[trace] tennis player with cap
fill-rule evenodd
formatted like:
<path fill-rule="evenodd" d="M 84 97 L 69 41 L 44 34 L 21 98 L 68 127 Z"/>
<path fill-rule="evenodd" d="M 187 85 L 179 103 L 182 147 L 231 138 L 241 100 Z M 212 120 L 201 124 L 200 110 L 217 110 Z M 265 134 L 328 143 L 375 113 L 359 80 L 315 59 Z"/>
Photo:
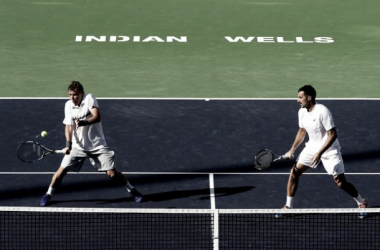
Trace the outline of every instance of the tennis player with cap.
<path fill-rule="evenodd" d="M 291 149 L 285 155 L 293 159 L 296 150 L 308 134 L 309 140 L 298 157 L 295 164 L 291 170 L 287 187 L 287 199 L 284 209 L 289 209 L 293 208 L 293 202 L 298 186 L 300 176 L 310 168 L 316 168 L 321 161 L 328 174 L 333 176 L 336 185 L 350 195 L 356 201 L 359 208 L 367 208 L 367 201 L 363 199 L 354 186 L 346 180 L 343 161 L 340 150 L 340 146 L 332 115 L 328 109 L 323 105 L 316 102 L 316 90 L 310 85 L 305 85 L 298 90 L 298 103 L 300 103 L 301 107 L 298 113 L 299 125 L 299 129 Z M 364 217 L 366 214 L 362 213 Z"/>
<path fill-rule="evenodd" d="M 77 81 L 72 81 L 68 88 L 70 100 L 65 103 L 65 117 L 63 122 L 65 126 L 66 147 L 63 149 L 64 155 L 61 165 L 52 178 L 51 183 L 47 192 L 40 201 L 40 206 L 46 206 L 50 204 L 53 193 L 60 184 L 69 170 L 79 172 L 86 158 L 89 158 L 91 163 L 100 171 L 106 172 L 108 176 L 126 188 L 134 198 L 134 202 L 142 202 L 143 197 L 129 182 L 122 173 L 117 171 L 114 166 L 114 152 L 108 148 L 103 132 L 99 107 L 97 100 L 92 94 L 85 94 L 84 89 L 81 83 Z"/>

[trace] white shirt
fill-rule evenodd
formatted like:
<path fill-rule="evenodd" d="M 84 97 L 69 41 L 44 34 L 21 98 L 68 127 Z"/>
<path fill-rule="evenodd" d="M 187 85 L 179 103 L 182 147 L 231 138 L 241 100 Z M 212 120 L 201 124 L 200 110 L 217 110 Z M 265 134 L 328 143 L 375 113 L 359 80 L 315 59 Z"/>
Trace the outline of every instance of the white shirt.
<path fill-rule="evenodd" d="M 86 151 L 96 150 L 101 148 L 108 147 L 105 139 L 101 122 L 100 122 L 89 125 L 84 126 L 74 129 L 72 139 L 72 147 L 78 149 Z M 65 105 L 65 117 L 63 121 L 65 125 L 75 125 L 74 119 L 82 120 L 92 116 L 90 110 L 94 107 L 99 108 L 98 102 L 92 94 L 84 94 L 83 99 L 80 106 L 75 106 L 71 100 L 67 101 Z"/>
<path fill-rule="evenodd" d="M 313 148 L 316 152 L 323 146 L 326 141 L 328 137 L 327 132 L 335 127 L 335 126 L 331 112 L 323 105 L 317 103 L 311 112 L 308 112 L 306 108 L 301 108 L 298 113 L 299 121 L 299 127 L 304 129 L 308 132 L 309 140 L 306 144 L 308 148 Z M 340 144 L 337 138 L 326 152 L 333 149 L 340 149 Z"/>

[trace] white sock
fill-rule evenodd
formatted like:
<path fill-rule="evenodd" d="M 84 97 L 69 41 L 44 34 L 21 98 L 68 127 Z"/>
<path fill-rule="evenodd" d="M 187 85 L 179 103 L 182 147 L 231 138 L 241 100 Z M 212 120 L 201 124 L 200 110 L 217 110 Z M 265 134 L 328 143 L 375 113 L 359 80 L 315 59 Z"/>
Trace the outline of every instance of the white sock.
<path fill-rule="evenodd" d="M 55 190 L 55 189 L 49 186 L 49 188 L 46 194 L 50 195 L 51 196 L 52 196 Z"/>
<path fill-rule="evenodd" d="M 358 195 L 355 199 L 355 196 L 354 199 L 357 203 L 359 205 L 364 204 L 365 201 L 364 200 L 359 193 Z"/>
<path fill-rule="evenodd" d="M 294 197 L 291 197 L 287 196 L 286 205 L 287 207 L 292 208 L 293 208 L 293 203 Z"/>

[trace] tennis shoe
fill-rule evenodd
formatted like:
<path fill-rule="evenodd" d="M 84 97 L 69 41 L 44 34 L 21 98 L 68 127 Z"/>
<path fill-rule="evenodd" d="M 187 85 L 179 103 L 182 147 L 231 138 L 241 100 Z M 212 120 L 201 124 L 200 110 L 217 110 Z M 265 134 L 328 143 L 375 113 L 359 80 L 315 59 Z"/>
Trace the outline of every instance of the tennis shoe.
<path fill-rule="evenodd" d="M 143 200 L 143 195 L 134 188 L 130 191 L 130 193 L 133 197 L 134 201 L 137 203 L 141 203 Z"/>
<path fill-rule="evenodd" d="M 358 206 L 359 209 L 366 208 L 368 208 L 368 204 L 365 198 L 364 201 L 364 202 Z M 359 215 L 359 219 L 365 219 L 367 216 L 368 215 L 367 212 L 360 212 Z"/>
<path fill-rule="evenodd" d="M 46 206 L 50 205 L 51 197 L 52 199 L 51 195 L 45 194 L 42 198 L 40 202 L 40 206 Z"/>
<path fill-rule="evenodd" d="M 280 218 L 284 218 L 289 216 L 289 214 L 285 213 L 277 213 L 276 215 L 275 213 L 275 218 L 280 219 Z M 290 207 L 286 206 L 285 206 L 281 209 L 292 209 Z"/>

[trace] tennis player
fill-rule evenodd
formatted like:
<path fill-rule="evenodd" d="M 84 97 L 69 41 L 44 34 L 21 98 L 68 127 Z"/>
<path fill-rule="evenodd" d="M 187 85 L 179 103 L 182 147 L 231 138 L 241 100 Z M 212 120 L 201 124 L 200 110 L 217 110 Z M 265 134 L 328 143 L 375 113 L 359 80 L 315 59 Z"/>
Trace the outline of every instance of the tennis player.
<path fill-rule="evenodd" d="M 345 191 L 356 201 L 359 208 L 367 208 L 367 201 L 363 199 L 354 186 L 346 180 L 343 161 L 340 150 L 340 146 L 332 115 L 328 109 L 323 105 L 316 102 L 316 90 L 310 85 L 305 85 L 298 90 L 298 103 L 302 106 L 298 113 L 299 125 L 299 129 L 292 146 L 286 155 L 292 159 L 296 150 L 308 134 L 309 140 L 298 157 L 295 164 L 291 170 L 287 187 L 287 199 L 284 209 L 289 209 L 293 208 L 293 202 L 297 189 L 300 177 L 304 172 L 310 168 L 316 168 L 321 161 L 328 174 L 332 175 L 338 187 Z"/>
<path fill-rule="evenodd" d="M 65 117 L 63 122 L 65 126 L 66 147 L 63 148 L 64 156 L 60 166 L 53 176 L 47 192 L 40 201 L 40 206 L 46 206 L 50 204 L 53 193 L 60 184 L 68 171 L 74 171 L 79 172 L 86 158 L 89 158 L 90 162 L 100 171 L 106 172 L 108 176 L 126 188 L 134 198 L 134 202 L 143 202 L 143 197 L 129 182 L 122 173 L 116 170 L 114 164 L 114 152 L 108 148 L 103 132 L 99 107 L 97 100 L 92 94 L 85 94 L 84 89 L 81 83 L 77 81 L 72 81 L 68 88 L 70 100 L 65 103 Z"/>

